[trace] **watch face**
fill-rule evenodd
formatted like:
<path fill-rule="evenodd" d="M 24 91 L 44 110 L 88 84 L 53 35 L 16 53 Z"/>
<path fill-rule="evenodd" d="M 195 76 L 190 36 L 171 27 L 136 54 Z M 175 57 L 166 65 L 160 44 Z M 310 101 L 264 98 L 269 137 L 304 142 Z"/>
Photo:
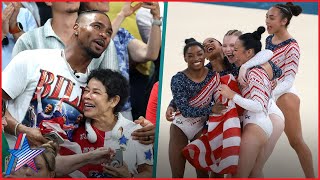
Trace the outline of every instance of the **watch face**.
<path fill-rule="evenodd" d="M 23 27 L 21 23 L 19 22 L 17 22 L 18 29 L 19 28 L 22 32 L 23 28 Z"/>

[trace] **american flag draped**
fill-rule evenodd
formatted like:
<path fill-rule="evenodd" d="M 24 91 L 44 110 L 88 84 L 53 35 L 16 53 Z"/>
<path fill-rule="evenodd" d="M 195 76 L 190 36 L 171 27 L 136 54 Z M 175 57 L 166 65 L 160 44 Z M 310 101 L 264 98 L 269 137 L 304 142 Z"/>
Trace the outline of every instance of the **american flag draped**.
<path fill-rule="evenodd" d="M 208 125 L 208 130 L 203 135 L 186 146 L 183 150 L 183 154 L 186 158 L 195 168 L 210 171 L 221 174 L 232 174 L 236 173 L 239 157 L 241 134 L 240 121 L 238 117 L 238 112 L 236 106 L 234 102 L 225 98 L 221 96 L 215 97 L 216 101 L 219 99 L 223 104 L 228 106 L 227 110 L 223 115 L 212 114 L 209 116 Z M 224 76 L 220 78 L 221 83 L 229 86 L 233 90 L 240 94 L 235 78 L 230 74 Z M 240 114 L 244 110 L 239 110 Z"/>

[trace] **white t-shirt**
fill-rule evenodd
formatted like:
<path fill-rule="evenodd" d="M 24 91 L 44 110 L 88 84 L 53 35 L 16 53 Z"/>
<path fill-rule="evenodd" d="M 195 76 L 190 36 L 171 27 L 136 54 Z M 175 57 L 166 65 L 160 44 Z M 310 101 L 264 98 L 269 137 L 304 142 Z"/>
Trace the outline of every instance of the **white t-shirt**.
<path fill-rule="evenodd" d="M 39 123 L 44 119 L 37 115 L 36 116 L 36 121 L 31 118 L 35 118 L 32 114 L 37 114 L 37 98 L 36 91 L 41 92 L 41 101 L 43 110 L 47 109 L 47 105 L 51 103 L 52 111 L 45 112 L 53 118 L 57 117 L 61 117 L 65 119 L 65 124 L 72 125 L 83 110 L 83 103 L 81 100 L 81 95 L 86 83 L 88 73 L 84 74 L 80 73 L 75 74 L 67 62 L 65 58 L 64 50 L 58 49 L 38 49 L 36 50 L 27 50 L 20 53 L 12 59 L 12 61 L 5 69 L 2 74 L 2 89 L 14 100 L 10 100 L 8 104 L 8 110 L 17 121 L 29 126 L 39 125 Z M 7 134 L 6 135 L 11 149 L 14 145 L 15 141 L 15 137 Z M 62 97 L 63 99 L 60 112 L 57 112 L 55 107 Z M 48 116 L 45 120 L 49 120 Z"/>
<path fill-rule="evenodd" d="M 105 139 L 104 145 L 105 147 L 109 147 L 113 149 L 119 149 L 123 148 L 123 161 L 128 165 L 129 171 L 133 174 L 137 174 L 138 172 L 137 171 L 138 165 L 145 164 L 152 165 L 153 163 L 153 152 L 152 145 L 146 145 L 140 144 L 137 140 L 133 140 L 131 135 L 133 131 L 143 128 L 139 125 L 133 122 L 126 119 L 119 113 L 119 117 L 117 122 L 111 133 L 111 138 L 107 139 Z"/>

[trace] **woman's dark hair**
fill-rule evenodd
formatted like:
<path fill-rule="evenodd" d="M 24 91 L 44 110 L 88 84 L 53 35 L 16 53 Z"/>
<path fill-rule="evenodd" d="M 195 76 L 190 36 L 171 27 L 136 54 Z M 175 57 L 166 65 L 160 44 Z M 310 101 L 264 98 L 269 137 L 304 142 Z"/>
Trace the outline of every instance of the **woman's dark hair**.
<path fill-rule="evenodd" d="M 189 47 L 194 46 L 198 46 L 204 51 L 205 51 L 203 45 L 199 42 L 194 39 L 194 38 L 190 38 L 185 40 L 185 44 L 186 44 L 183 51 L 184 52 L 184 56 L 185 56 L 187 51 L 189 48 Z"/>
<path fill-rule="evenodd" d="M 97 70 L 92 70 L 88 78 L 87 82 L 88 84 L 91 79 L 95 79 L 101 82 L 104 86 L 108 95 L 109 99 L 114 97 L 118 95 L 120 97 L 120 101 L 119 102 L 115 107 L 113 111 L 114 111 L 114 113 L 120 112 L 122 108 L 127 100 L 129 95 L 129 87 L 128 82 L 124 76 L 123 76 L 118 72 L 113 71 L 109 69 L 95 69 Z"/>
<path fill-rule="evenodd" d="M 50 112 L 48 113 L 52 113 L 54 111 L 55 107 L 55 105 L 51 103 L 48 103 L 46 106 L 50 105 L 52 108 Z"/>
<path fill-rule="evenodd" d="M 302 13 L 302 9 L 299 5 L 295 5 L 291 2 L 289 2 L 285 4 L 277 4 L 272 7 L 276 7 L 276 8 L 280 9 L 282 19 L 287 18 L 288 20 L 286 24 L 286 28 L 289 25 L 291 20 L 292 16 L 297 16 Z"/>
<path fill-rule="evenodd" d="M 260 26 L 257 30 L 252 33 L 247 33 L 243 34 L 238 38 L 242 43 L 246 50 L 253 49 L 254 49 L 254 54 L 257 54 L 260 50 L 261 52 L 262 45 L 260 39 L 261 41 L 261 34 L 265 32 L 265 28 L 262 26 Z"/>

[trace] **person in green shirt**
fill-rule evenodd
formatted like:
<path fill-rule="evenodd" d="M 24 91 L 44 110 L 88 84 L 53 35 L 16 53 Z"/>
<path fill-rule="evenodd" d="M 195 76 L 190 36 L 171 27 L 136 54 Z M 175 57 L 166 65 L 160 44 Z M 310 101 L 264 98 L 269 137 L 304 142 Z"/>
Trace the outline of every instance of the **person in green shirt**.
<path fill-rule="evenodd" d="M 4 127 L 7 125 L 6 118 L 4 117 L 6 109 L 6 105 L 5 101 L 2 101 L 2 172 L 5 172 L 7 163 L 9 159 L 10 155 L 9 151 L 7 150 L 9 150 L 9 146 L 4 134 Z"/>

